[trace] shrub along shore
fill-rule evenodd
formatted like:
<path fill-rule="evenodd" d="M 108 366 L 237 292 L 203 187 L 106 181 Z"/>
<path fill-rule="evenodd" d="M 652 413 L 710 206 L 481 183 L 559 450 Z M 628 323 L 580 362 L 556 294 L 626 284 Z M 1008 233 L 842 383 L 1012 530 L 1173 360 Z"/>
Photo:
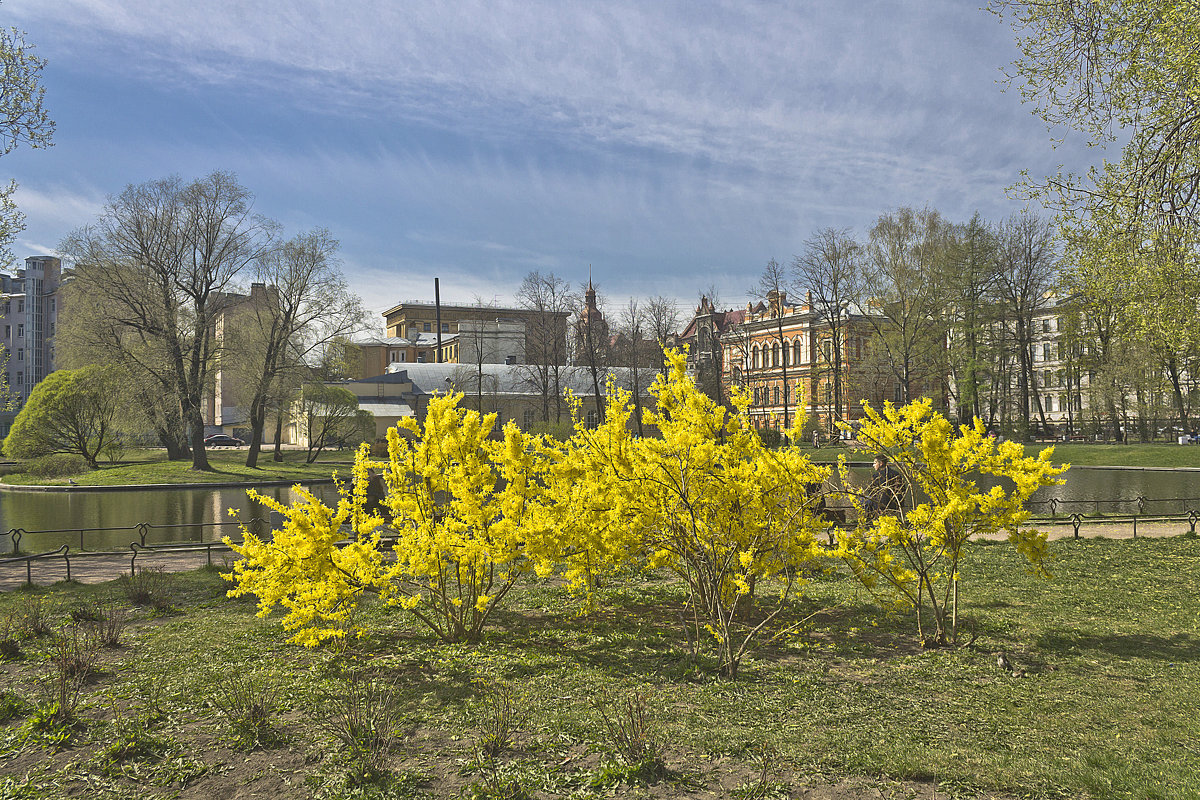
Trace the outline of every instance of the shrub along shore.
<path fill-rule="evenodd" d="M 1011 547 L 983 543 L 969 567 L 970 613 L 964 624 L 965 647 L 922 650 L 913 643 L 911 613 L 883 611 L 841 567 L 815 574 L 785 610 L 778 628 L 788 632 L 756 648 L 736 683 L 717 679 L 709 657 L 694 653 L 679 629 L 688 591 L 659 570 L 618 575 L 599 590 L 589 614 L 554 582 L 518 586 L 475 645 L 442 643 L 411 618 L 370 599 L 360 608 L 365 637 L 312 649 L 286 645 L 277 618 L 258 619 L 252 602 L 224 598 L 228 584 L 213 569 L 168 576 L 146 571 L 136 579 L 91 586 L 69 585 L 0 595 L 0 796 L 32 798 L 67 796 L 208 797 L 240 792 L 295 797 L 690 797 L 707 792 L 729 797 L 856 796 L 1179 798 L 1200 796 L 1200 725 L 1191 700 L 1200 692 L 1200 603 L 1191 589 L 1200 579 L 1200 539 L 1062 541 L 1050 543 L 1051 578 L 1033 577 Z"/>
<path fill-rule="evenodd" d="M 239 483 L 253 484 L 270 481 L 296 481 L 327 480 L 334 469 L 347 476 L 354 456 L 348 451 L 326 453 L 314 464 L 305 464 L 303 451 L 285 451 L 283 463 L 271 461 L 270 453 L 264 453 L 257 468 L 245 467 L 245 450 L 209 450 L 209 459 L 214 468 L 213 472 L 198 472 L 191 469 L 189 461 L 167 462 L 164 450 L 138 450 L 114 464 L 102 463 L 98 469 L 90 470 L 78 465 L 59 474 L 32 474 L 24 462 L 15 462 L 0 469 L 0 483 L 15 485 L 75 485 L 79 487 L 121 485 Z M 1200 469 L 1200 446 L 1182 446 L 1175 444 L 1101 444 L 1055 443 L 1055 461 L 1081 466 L 1141 467 L 1177 469 Z M 840 454 L 864 464 L 871 458 L 843 445 L 814 448 L 803 442 L 800 448 L 816 462 L 835 462 Z M 1025 453 L 1033 457 L 1049 444 L 1026 444 Z"/>

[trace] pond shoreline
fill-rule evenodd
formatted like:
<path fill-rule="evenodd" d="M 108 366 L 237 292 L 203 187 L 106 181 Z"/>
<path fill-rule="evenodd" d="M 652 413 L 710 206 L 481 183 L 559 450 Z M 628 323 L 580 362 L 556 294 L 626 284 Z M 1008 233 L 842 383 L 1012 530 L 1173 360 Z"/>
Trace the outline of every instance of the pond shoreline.
<path fill-rule="evenodd" d="M 43 493 L 66 492 L 114 492 L 148 490 L 213 489 L 247 487 L 245 488 L 290 486 L 297 485 L 331 485 L 336 482 L 331 478 L 306 478 L 293 480 L 213 482 L 140 484 L 84 485 L 67 485 L 9 484 L 0 482 L 0 492 L 39 492 Z"/>
<path fill-rule="evenodd" d="M 299 485 L 332 485 L 336 482 L 331 477 L 287 480 L 171 483 L 91 485 L 36 484 L 11 484 L 0 482 L 0 493 L 11 492 L 61 493 L 76 492 L 110 492 L 156 490 L 255 487 L 274 487 Z M 1180 473 L 1200 473 L 1200 467 L 1166 467 L 1115 465 L 1072 465 L 1071 471 L 1081 470 Z M 846 461 L 848 468 L 869 469 L 873 466 L 871 461 Z M 832 461 L 814 461 L 814 465 L 821 467 L 836 467 L 839 463 Z"/>

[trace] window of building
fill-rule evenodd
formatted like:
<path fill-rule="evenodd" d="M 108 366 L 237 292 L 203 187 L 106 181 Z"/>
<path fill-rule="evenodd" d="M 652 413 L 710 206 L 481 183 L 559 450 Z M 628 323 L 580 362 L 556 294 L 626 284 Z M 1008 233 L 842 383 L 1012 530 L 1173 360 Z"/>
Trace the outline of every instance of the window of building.
<path fill-rule="evenodd" d="M 1053 397 L 1049 395 L 1044 397 L 1044 410 L 1048 413 L 1054 411 L 1053 404 Z"/>
<path fill-rule="evenodd" d="M 400 352 L 396 350 L 390 350 L 389 353 L 389 363 L 395 363 L 399 361 Z"/>
<path fill-rule="evenodd" d="M 1044 361 L 1052 361 L 1052 347 L 1050 343 L 1043 343 L 1042 353 Z"/>
<path fill-rule="evenodd" d="M 11 338 L 11 325 L 5 325 L 4 331 L 4 335 L 5 339 Z"/>
<path fill-rule="evenodd" d="M 17 338 L 24 338 L 24 325 L 19 323 L 17 326 Z"/>
<path fill-rule="evenodd" d="M 17 361 L 24 361 L 24 348 L 18 348 L 17 353 Z"/>
<path fill-rule="evenodd" d="M 417 363 L 425 363 L 427 359 L 427 351 L 418 351 L 417 358 Z"/>
<path fill-rule="evenodd" d="M 832 363 L 832 340 L 827 339 L 822 342 L 823 350 L 823 357 L 827 363 Z"/>
<path fill-rule="evenodd" d="M 523 428 L 526 430 L 530 429 L 533 425 L 535 421 L 535 410 L 527 407 L 523 412 Z"/>
<path fill-rule="evenodd" d="M 1041 328 L 1042 332 L 1051 332 L 1051 320 L 1048 318 L 1043 318 L 1041 321 Z"/>
<path fill-rule="evenodd" d="M 894 398 L 893 402 L 898 404 L 903 402 L 903 398 L 902 387 L 897 384 L 894 388 Z"/>
<path fill-rule="evenodd" d="M 441 332 L 444 333 L 449 333 L 449 323 L 442 323 L 441 326 Z"/>
<path fill-rule="evenodd" d="M 780 365 L 780 351 L 779 344 L 777 343 L 771 347 L 771 366 L 776 367 Z"/>
<path fill-rule="evenodd" d="M 595 409 L 587 411 L 585 423 L 587 428 L 594 429 L 598 427 L 598 415 Z"/>
<path fill-rule="evenodd" d="M 431 323 L 425 322 L 427 323 L 423 323 L 422 328 L 423 332 L 431 332 Z"/>
<path fill-rule="evenodd" d="M 775 386 L 773 392 L 774 404 L 778 405 L 781 401 L 780 392 L 780 388 L 777 386 Z"/>
<path fill-rule="evenodd" d="M 793 344 L 793 357 L 792 362 L 794 365 L 798 365 L 802 363 L 802 348 L 800 340 L 798 338 Z"/>
<path fill-rule="evenodd" d="M 23 298 L 18 300 L 17 311 L 18 313 L 22 313 L 24 310 L 24 302 Z"/>
<path fill-rule="evenodd" d="M 49 302 L 49 310 L 51 314 L 56 312 L 56 298 L 51 298 Z"/>

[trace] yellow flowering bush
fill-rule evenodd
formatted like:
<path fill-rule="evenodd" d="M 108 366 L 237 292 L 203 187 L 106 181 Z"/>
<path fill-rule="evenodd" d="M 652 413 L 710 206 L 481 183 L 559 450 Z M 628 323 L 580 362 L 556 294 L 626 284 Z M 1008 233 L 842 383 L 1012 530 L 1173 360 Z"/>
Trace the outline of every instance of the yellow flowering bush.
<path fill-rule="evenodd" d="M 267 540 L 244 528 L 242 545 L 225 540 L 242 558 L 228 577 L 236 584 L 229 595 L 255 594 L 263 617 L 278 605 L 288 610 L 282 622 L 293 642 L 310 646 L 357 631 L 350 626 L 351 616 L 364 592 L 376 593 L 389 603 L 407 608 L 445 641 L 477 640 L 488 617 L 529 566 L 523 544 L 525 532 L 546 524 L 541 502 L 545 481 L 540 477 L 557 454 L 541 437 L 529 437 L 510 422 L 499 441 L 489 438 L 496 417 L 458 408 L 462 395 L 433 397 L 422 425 L 406 418 L 388 432 L 388 461 L 371 461 L 366 445 L 357 452 L 351 486 L 342 488 L 338 506 L 332 509 L 301 489 L 303 500 L 289 507 L 251 492 L 253 498 L 284 515 L 284 526 Z M 367 510 L 367 487 L 371 470 L 380 470 L 387 493 L 381 504 L 391 513 L 391 529 L 383 528 L 384 518 Z M 391 541 L 393 558 L 388 557 L 387 542 Z"/>
<path fill-rule="evenodd" d="M 578 587 L 597 571 L 635 560 L 648 568 L 667 568 L 687 584 L 697 637 L 715 642 L 721 674 L 735 678 L 744 653 L 780 612 L 799 581 L 798 570 L 824 554 L 816 536 L 824 527 L 813 515 L 807 487 L 828 477 L 829 470 L 816 467 L 795 449 L 768 450 L 749 426 L 744 412 L 749 400 L 744 392 L 735 392 L 732 413 L 701 393 L 687 373 L 685 355 L 668 349 L 666 371 L 651 387 L 656 409 L 645 411 L 644 422 L 657 428 L 661 438 L 637 438 L 630 433 L 626 422 L 630 415 L 628 393 L 609 389 L 604 424 L 594 431 L 579 427 L 554 475 L 550 491 L 569 537 L 562 550 L 567 561 L 574 559 L 567 575 Z M 765 615 L 748 615 L 755 582 L 775 578 L 773 604 Z"/>
<path fill-rule="evenodd" d="M 357 456 L 350 487 L 340 487 L 341 498 L 333 510 L 307 491 L 298 488 L 303 500 L 289 506 L 250 490 L 250 497 L 284 516 L 284 525 L 269 538 L 261 538 L 243 525 L 243 542 L 239 544 L 226 537 L 223 541 L 242 557 L 225 577 L 235 583 L 230 596 L 254 595 L 258 600 L 260 618 L 267 616 L 277 604 L 288 610 L 282 621 L 285 630 L 294 632 L 291 642 L 313 647 L 330 638 L 341 638 L 353 630 L 349 622 L 363 592 L 387 593 L 390 588 L 382 578 L 385 562 L 379 528 L 384 520 L 366 510 L 368 474 L 365 444 Z"/>
<path fill-rule="evenodd" d="M 542 437 L 523 433 L 512 421 L 505 426 L 499 441 L 488 438 L 497 417 L 459 408 L 462 395 L 439 396 L 430 401 L 423 424 L 407 418 L 388 431 L 388 461 L 380 464 L 387 493 L 383 503 L 393 515 L 396 532 L 395 563 L 385 570 L 383 579 L 397 590 L 390 600 L 411 611 L 445 641 L 477 640 L 488 617 L 531 564 L 525 553 L 526 531 L 546 526 L 543 475 L 558 454 Z"/>
<path fill-rule="evenodd" d="M 871 518 L 855 495 L 850 498 L 858 507 L 860 522 L 856 530 L 841 534 L 844 558 L 864 584 L 873 591 L 882 588 L 915 609 L 919 638 L 928 647 L 956 641 L 961 567 L 970 539 L 1003 533 L 1035 571 L 1046 574 L 1046 534 L 1022 525 L 1030 515 L 1023 505 L 1038 488 L 1063 483 L 1056 478 L 1070 466 L 1052 464 L 1053 447 L 1045 448 L 1037 457 L 1027 457 L 1021 444 L 1009 441 L 999 443 L 987 435 L 981 420 L 956 428 L 943 416 L 933 411 L 929 398 L 899 408 L 887 402 L 880 413 L 864 401 L 865 417 L 857 434 L 874 452 L 886 455 L 914 493 L 913 508 Z M 934 631 L 927 637 L 922 612 L 927 602 L 933 615 Z M 988 476 L 991 488 L 981 488 L 979 479 Z M 843 461 L 843 483 L 849 486 Z"/>

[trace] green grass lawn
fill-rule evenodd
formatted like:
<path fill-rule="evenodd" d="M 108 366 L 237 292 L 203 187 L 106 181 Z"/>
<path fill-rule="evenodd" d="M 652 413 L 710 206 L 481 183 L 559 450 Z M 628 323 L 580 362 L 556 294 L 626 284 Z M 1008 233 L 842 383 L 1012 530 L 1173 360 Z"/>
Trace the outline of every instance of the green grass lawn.
<path fill-rule="evenodd" d="M 20 733 L 32 727 L 39 682 L 50 672 L 50 637 L 21 640 L 22 657 L 0 663 L 0 683 L 22 702 L 0 695 L 0 708 L 18 708 L 0 727 L 0 797 L 167 797 L 187 783 L 183 796 L 376 797 L 792 797 L 809 788 L 811 797 L 997 797 L 1188 798 L 1200 797 L 1200 601 L 1200 539 L 1167 539 L 1052 542 L 1053 579 L 1035 579 L 1004 544 L 979 544 L 962 574 L 969 646 L 926 652 L 917 647 L 911 615 L 881 611 L 859 587 L 837 571 L 815 578 L 778 627 L 796 622 L 796 630 L 757 652 L 734 684 L 713 678 L 710 661 L 694 661 L 680 629 L 683 590 L 663 575 L 633 575 L 604 587 L 599 610 L 586 614 L 555 584 L 533 584 L 510 596 L 477 646 L 440 644 L 402 613 L 370 604 L 358 615 L 370 633 L 342 648 L 302 649 L 286 645 L 276 618 L 258 619 L 252 603 L 223 599 L 224 584 L 212 571 L 172 576 L 175 612 L 135 610 L 122 647 L 103 651 L 99 671 L 84 683 L 79 726 L 64 743 Z M 368 680 L 391 688 L 395 742 L 372 779 L 350 779 L 338 721 Z M 662 746 L 666 770 L 639 776 L 608 765 L 615 740 L 601 717 L 619 715 L 619 698 L 647 697 L 650 739 Z M 240 742 L 222 706 L 223 686 L 252 677 L 256 696 L 274 698 L 273 735 L 262 747 Z M 58 625 L 104 596 L 128 605 L 113 587 L 61 586 L 0 596 L 0 621 L 39 601 Z M 513 701 L 514 741 L 491 760 L 479 756 L 481 740 L 494 731 L 504 695 Z M 1025 674 L 1015 678 L 995 665 L 1002 649 Z M 862 787 L 862 795 L 834 793 L 846 783 Z"/>
<path fill-rule="evenodd" d="M 191 461 L 168 461 L 163 450 L 141 450 L 131 452 L 126 459 L 115 464 L 101 463 L 98 469 L 67 477 L 47 478 L 21 472 L 12 472 L 1 479 L 9 484 L 40 485 L 66 484 L 70 480 L 81 486 L 144 484 L 173 484 L 278 481 L 304 481 L 329 478 L 334 469 L 348 476 L 353 455 L 350 451 L 326 452 L 313 464 L 306 464 L 304 451 L 284 451 L 284 462 L 274 462 L 270 451 L 261 453 L 256 469 L 245 466 L 246 449 L 214 449 L 206 452 L 213 471 L 196 471 L 191 468 Z"/>
<path fill-rule="evenodd" d="M 1179 445 L 1175 443 L 1127 444 L 1060 443 L 1054 445 L 1054 461 L 1066 462 L 1076 466 L 1127 466 L 1150 467 L 1185 467 L 1200 468 L 1200 445 Z M 1049 445 L 1043 444 L 1030 444 L 1025 446 L 1027 454 L 1034 455 Z"/>

